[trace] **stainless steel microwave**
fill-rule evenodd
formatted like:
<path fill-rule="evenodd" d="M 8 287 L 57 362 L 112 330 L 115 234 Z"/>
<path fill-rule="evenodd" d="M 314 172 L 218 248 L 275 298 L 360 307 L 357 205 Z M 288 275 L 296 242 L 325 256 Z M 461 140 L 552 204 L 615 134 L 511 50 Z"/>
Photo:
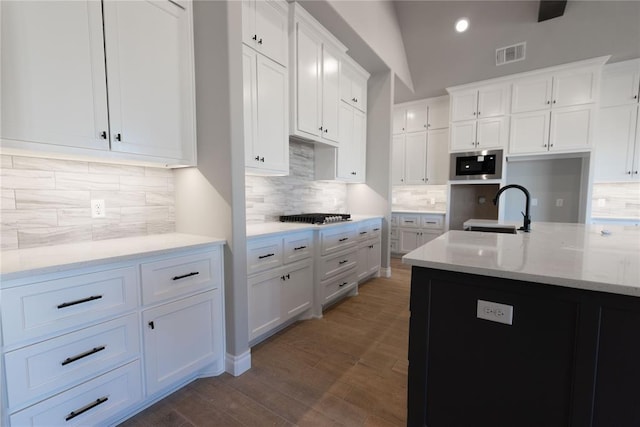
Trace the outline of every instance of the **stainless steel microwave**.
<path fill-rule="evenodd" d="M 451 153 L 450 162 L 450 180 L 477 180 L 502 179 L 503 150 L 482 150 L 482 151 Z"/>

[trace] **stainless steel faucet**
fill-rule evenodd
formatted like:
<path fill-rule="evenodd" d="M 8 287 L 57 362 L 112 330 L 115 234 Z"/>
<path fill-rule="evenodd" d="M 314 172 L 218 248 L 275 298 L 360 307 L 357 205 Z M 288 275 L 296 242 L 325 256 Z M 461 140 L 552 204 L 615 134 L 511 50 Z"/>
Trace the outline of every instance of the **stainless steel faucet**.
<path fill-rule="evenodd" d="M 525 213 L 521 212 L 524 217 L 524 225 L 518 229 L 526 232 L 530 232 L 531 217 L 530 216 L 530 194 L 528 190 L 524 187 L 520 185 L 514 184 L 510 184 L 512 185 L 507 185 L 499 189 L 493 201 L 494 205 L 497 205 L 500 195 L 506 190 L 510 188 L 516 188 L 520 190 L 525 194 L 526 200 L 526 204 Z"/>

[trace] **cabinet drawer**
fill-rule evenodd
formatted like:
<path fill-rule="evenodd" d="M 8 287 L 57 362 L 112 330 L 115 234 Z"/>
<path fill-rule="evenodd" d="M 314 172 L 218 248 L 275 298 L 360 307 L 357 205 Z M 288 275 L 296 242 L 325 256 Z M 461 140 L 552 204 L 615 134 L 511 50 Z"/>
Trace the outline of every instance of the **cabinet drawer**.
<path fill-rule="evenodd" d="M 130 363 L 69 390 L 14 414 L 10 418 L 12 426 L 78 426 L 103 425 L 109 418 L 138 403 L 142 398 L 142 385 L 139 360 Z"/>
<path fill-rule="evenodd" d="M 308 258 L 312 255 L 313 243 L 313 237 L 312 233 L 300 233 L 298 234 L 288 235 L 284 237 L 284 263 L 289 263 Z"/>
<path fill-rule="evenodd" d="M 357 232 L 355 226 L 350 226 L 346 227 L 340 227 L 327 230 L 323 230 L 320 232 L 321 250 L 322 255 L 324 255 L 346 249 L 357 244 L 357 240 L 356 238 Z"/>
<path fill-rule="evenodd" d="M 421 219 L 419 215 L 404 215 L 399 218 L 399 226 L 401 227 L 416 228 L 420 228 L 421 226 Z"/>
<path fill-rule="evenodd" d="M 321 282 L 321 288 L 323 291 L 323 303 L 326 303 L 343 294 L 351 290 L 357 286 L 357 273 L 354 269 L 353 271 L 342 275 L 338 277 L 325 280 Z"/>
<path fill-rule="evenodd" d="M 339 255 L 328 257 L 323 257 L 320 262 L 319 269 L 319 275 L 321 281 L 335 275 L 343 272 L 355 267 L 357 260 L 357 250 L 343 253 Z"/>
<path fill-rule="evenodd" d="M 93 377 L 130 359 L 139 355 L 139 325 L 135 313 L 120 318 L 7 353 L 5 357 L 9 407 L 13 408 L 40 400 L 48 394 L 71 386 L 76 382 Z"/>
<path fill-rule="evenodd" d="M 196 254 L 171 258 L 149 263 L 141 264 L 142 284 L 142 300 L 145 305 L 177 297 L 213 287 L 219 287 L 221 283 L 221 268 L 220 250 L 216 248 L 215 250 Z"/>
<path fill-rule="evenodd" d="M 362 241 L 373 238 L 378 238 L 381 233 L 381 226 L 379 222 L 365 222 L 358 225 L 358 240 Z"/>
<path fill-rule="evenodd" d="M 264 270 L 282 265 L 283 261 L 283 250 L 282 237 L 276 237 L 278 238 L 259 239 L 249 241 L 247 247 L 247 273 L 250 275 Z"/>
<path fill-rule="evenodd" d="M 442 229 L 443 227 L 443 216 L 439 215 L 423 215 L 422 218 L 422 223 L 421 221 L 422 228 L 433 229 Z"/>
<path fill-rule="evenodd" d="M 67 277 L 59 279 L 5 289 L 2 290 L 2 328 L 5 346 L 79 326 L 109 316 L 117 315 L 138 306 L 138 282 L 137 267 L 129 267 Z"/>

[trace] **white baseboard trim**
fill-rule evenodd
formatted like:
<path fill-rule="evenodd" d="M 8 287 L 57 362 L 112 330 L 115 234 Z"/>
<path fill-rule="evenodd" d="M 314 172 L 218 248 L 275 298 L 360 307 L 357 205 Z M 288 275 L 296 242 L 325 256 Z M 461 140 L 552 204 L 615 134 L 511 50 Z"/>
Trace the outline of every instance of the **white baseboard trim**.
<path fill-rule="evenodd" d="M 380 273 L 383 277 L 388 278 L 392 277 L 391 276 L 391 267 L 381 267 L 380 269 Z"/>
<path fill-rule="evenodd" d="M 227 372 L 234 376 L 239 376 L 251 368 L 251 353 L 249 349 L 241 355 L 235 356 L 228 353 L 226 355 L 225 362 L 226 372 Z"/>

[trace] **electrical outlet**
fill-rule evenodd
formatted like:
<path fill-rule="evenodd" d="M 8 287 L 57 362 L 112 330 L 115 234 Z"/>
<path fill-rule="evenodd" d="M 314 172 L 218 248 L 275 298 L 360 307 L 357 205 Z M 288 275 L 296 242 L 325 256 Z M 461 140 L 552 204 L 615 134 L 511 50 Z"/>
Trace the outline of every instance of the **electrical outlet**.
<path fill-rule="evenodd" d="M 431 205 L 435 205 L 436 203 L 436 199 L 432 197 L 431 199 L 430 197 L 430 203 Z"/>
<path fill-rule="evenodd" d="M 512 325 L 513 317 L 513 306 L 482 300 L 477 300 L 477 318 L 505 324 Z"/>
<path fill-rule="evenodd" d="M 563 207 L 563 204 L 564 200 L 560 198 L 558 199 L 556 199 L 556 207 Z"/>
<path fill-rule="evenodd" d="M 106 217 L 106 210 L 105 203 L 103 199 L 92 199 L 91 202 L 91 214 L 92 218 L 102 218 Z"/>

